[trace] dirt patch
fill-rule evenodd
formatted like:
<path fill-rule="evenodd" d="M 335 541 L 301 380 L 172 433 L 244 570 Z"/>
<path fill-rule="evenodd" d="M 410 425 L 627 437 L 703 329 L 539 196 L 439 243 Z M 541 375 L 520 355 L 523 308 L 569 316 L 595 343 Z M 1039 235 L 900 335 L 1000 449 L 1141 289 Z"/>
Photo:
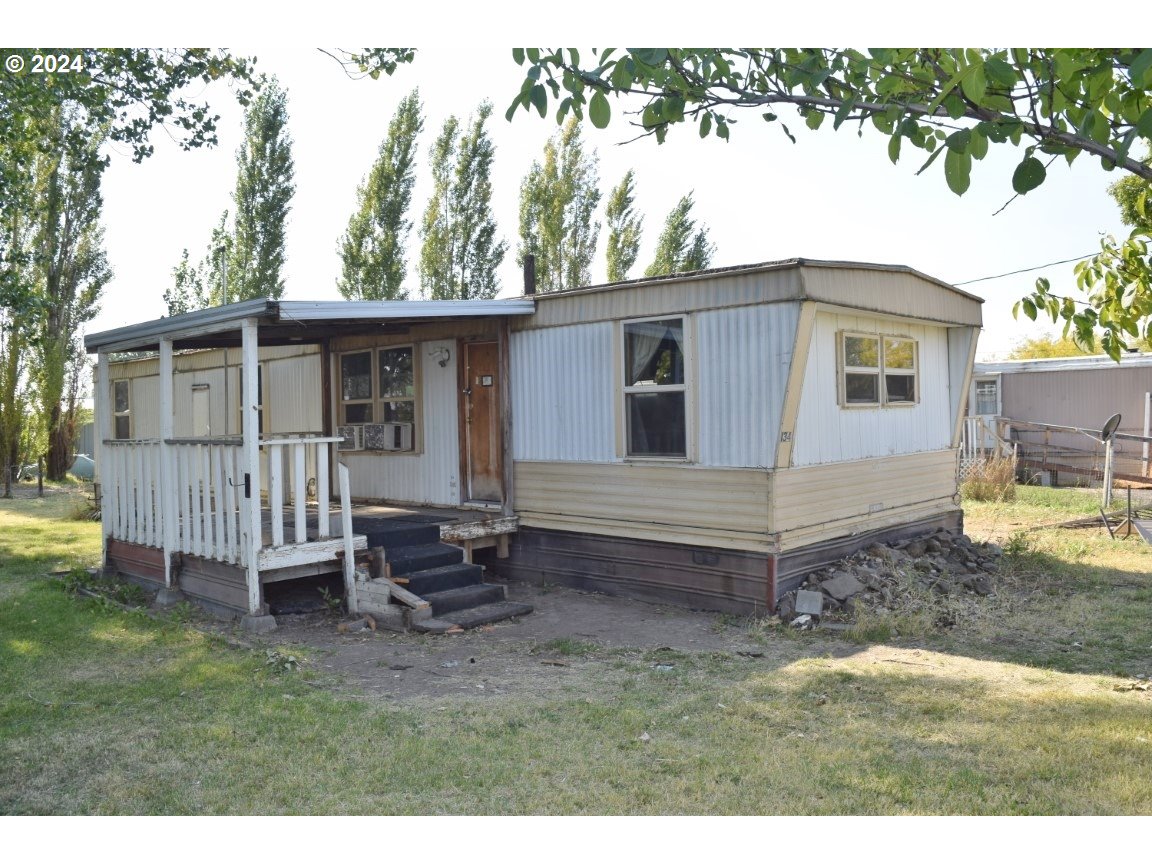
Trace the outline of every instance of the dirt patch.
<path fill-rule="evenodd" d="M 657 668 L 720 654 L 768 666 L 787 663 L 814 652 L 828 654 L 828 646 L 788 640 L 758 638 L 756 621 L 562 588 L 541 588 L 511 582 L 507 599 L 532 604 L 534 612 L 522 618 L 452 635 L 402 634 L 381 630 L 338 635 L 336 616 L 319 613 L 278 618 L 278 628 L 261 642 L 285 654 L 295 645 L 304 648 L 309 658 L 304 668 L 330 674 L 317 682 L 363 698 L 389 700 L 471 696 L 480 698 L 512 693 L 546 695 L 584 689 L 635 673 L 638 665 Z"/>

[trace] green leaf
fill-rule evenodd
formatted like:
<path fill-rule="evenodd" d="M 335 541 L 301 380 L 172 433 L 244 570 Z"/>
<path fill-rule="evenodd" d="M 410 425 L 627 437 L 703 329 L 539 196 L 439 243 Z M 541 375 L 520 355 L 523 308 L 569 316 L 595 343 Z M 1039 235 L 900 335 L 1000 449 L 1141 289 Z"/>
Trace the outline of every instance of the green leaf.
<path fill-rule="evenodd" d="M 534 64 L 539 62 L 540 58 L 540 48 L 529 48 L 525 50 L 528 60 Z"/>
<path fill-rule="evenodd" d="M 506 120 L 510 122 L 513 120 L 516 110 L 523 104 L 523 100 L 522 96 L 517 96 L 512 102 L 506 112 Z"/>
<path fill-rule="evenodd" d="M 822 124 L 824 118 L 824 114 L 814 110 L 809 112 L 805 118 L 806 125 L 812 130 L 818 130 Z"/>
<path fill-rule="evenodd" d="M 1046 170 L 1041 161 L 1029 155 L 1015 169 L 1012 180 L 1013 189 L 1019 194 L 1023 195 L 1036 188 L 1043 183 L 1046 177 Z"/>
<path fill-rule="evenodd" d="M 664 48 L 650 48 L 644 49 L 628 48 L 627 51 L 638 61 L 648 66 L 659 66 L 663 64 L 668 56 L 668 49 Z"/>
<path fill-rule="evenodd" d="M 1037 310 L 1035 305 L 1032 300 L 1028 298 L 1024 298 L 1021 302 L 1024 313 L 1030 320 L 1035 321 L 1037 317 Z"/>
<path fill-rule="evenodd" d="M 985 59 L 984 64 L 984 69 L 989 82 L 998 87 L 1008 89 L 1017 83 L 1017 74 L 1014 68 L 1005 60 L 996 56 L 992 56 Z"/>
<path fill-rule="evenodd" d="M 916 173 L 918 175 L 924 172 L 946 148 L 940 148 L 933 151 L 929 157 Z"/>
<path fill-rule="evenodd" d="M 699 134 L 701 138 L 705 138 L 710 134 L 712 123 L 712 118 L 710 112 L 704 112 L 701 116 L 699 128 Z"/>
<path fill-rule="evenodd" d="M 968 129 L 963 129 L 948 135 L 945 140 L 945 143 L 948 148 L 957 152 L 966 152 L 972 138 L 972 130 Z"/>
<path fill-rule="evenodd" d="M 981 160 L 987 155 L 988 149 L 988 139 L 977 129 L 973 129 L 970 140 L 968 151 L 974 159 Z"/>
<path fill-rule="evenodd" d="M 833 129 L 837 130 L 848 117 L 855 106 L 855 99 L 849 98 L 844 101 L 835 113 Z"/>
<path fill-rule="evenodd" d="M 1149 70 L 1152 69 L 1152 48 L 1146 48 L 1135 58 L 1129 67 L 1133 85 L 1138 88 L 1143 88 L 1145 79 Z"/>
<path fill-rule="evenodd" d="M 523 65 L 525 58 L 525 52 L 523 48 L 513 48 L 512 51 L 513 60 L 518 65 Z"/>
<path fill-rule="evenodd" d="M 1136 128 L 1140 135 L 1148 139 L 1152 139 L 1152 107 L 1142 113 L 1136 124 Z"/>
<path fill-rule="evenodd" d="M 547 92 L 544 86 L 540 84 L 535 84 L 530 91 L 530 100 L 532 105 L 537 108 L 539 113 L 542 118 L 546 116 L 547 106 Z"/>
<path fill-rule="evenodd" d="M 888 146 L 888 155 L 890 160 L 894 165 L 898 162 L 900 155 L 902 135 L 893 135 L 890 139 Z"/>
<path fill-rule="evenodd" d="M 968 189 L 970 184 L 971 156 L 967 153 L 948 149 L 945 158 L 945 178 L 950 189 L 958 196 L 963 195 Z"/>
<path fill-rule="evenodd" d="M 970 66 L 969 73 L 962 78 L 960 83 L 962 91 L 967 99 L 978 105 L 982 103 L 985 97 L 987 89 L 987 83 L 982 63 Z"/>
<path fill-rule="evenodd" d="M 608 101 L 603 92 L 597 90 L 592 96 L 589 102 L 589 117 L 592 123 L 596 128 L 601 129 L 605 128 L 609 123 L 611 115 L 611 109 Z"/>

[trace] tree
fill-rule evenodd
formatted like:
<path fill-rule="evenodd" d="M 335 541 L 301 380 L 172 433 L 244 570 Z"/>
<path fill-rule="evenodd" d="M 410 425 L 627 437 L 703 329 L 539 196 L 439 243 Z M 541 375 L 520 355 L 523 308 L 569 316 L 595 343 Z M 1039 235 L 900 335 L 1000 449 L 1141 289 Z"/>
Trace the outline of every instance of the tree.
<path fill-rule="evenodd" d="M 273 77 L 245 112 L 245 139 L 237 153 L 238 171 L 233 199 L 235 206 L 235 222 L 229 260 L 228 301 L 265 297 L 276 299 L 282 296 L 284 289 L 282 274 L 285 258 L 285 234 L 291 199 L 295 191 L 292 140 L 287 130 L 287 95 Z"/>
<path fill-rule="evenodd" d="M 690 216 L 694 205 L 693 192 L 680 199 L 667 218 L 664 228 L 658 240 L 655 258 L 644 274 L 649 277 L 705 269 L 709 266 L 716 248 L 709 242 L 707 228 L 703 226 L 697 227 L 697 223 Z"/>
<path fill-rule="evenodd" d="M 1041 335 L 1022 339 L 1012 350 L 1008 355 L 1009 360 L 1022 360 L 1083 356 L 1087 353 L 1073 340 L 1066 337 L 1055 337 L 1048 335 Z"/>
<path fill-rule="evenodd" d="M 357 207 L 338 246 L 342 261 L 342 275 L 336 286 L 346 300 L 404 300 L 408 295 L 403 285 L 407 272 L 405 246 L 412 224 L 407 215 L 415 179 L 414 169 L 418 136 L 423 127 L 418 90 L 413 90 L 400 103 L 389 125 L 387 136 L 381 144 L 377 159 L 367 177 L 357 190 Z"/>
<path fill-rule="evenodd" d="M 630 169 L 616 188 L 610 193 L 605 214 L 609 231 L 607 247 L 607 278 L 610 283 L 628 279 L 628 273 L 638 258 L 643 226 L 643 217 L 636 214 L 633 206 L 635 198 L 635 180 L 634 171 Z"/>
<path fill-rule="evenodd" d="M 728 139 L 741 114 L 779 123 L 784 134 L 795 141 L 779 111 L 794 110 L 810 128 L 818 128 L 829 117 L 835 130 L 847 123 L 870 126 L 889 139 L 888 154 L 895 163 L 907 144 L 928 154 L 919 172 L 940 160 L 947 185 L 958 196 L 969 188 L 972 168 L 993 145 L 1023 146 L 1023 156 L 1011 179 L 1015 195 L 1029 194 L 1044 182 L 1049 165 L 1061 156 L 1070 163 L 1085 153 L 1097 157 L 1106 172 L 1118 168 L 1152 182 L 1152 166 L 1131 156 L 1133 146 L 1152 142 L 1152 49 L 826 49 L 606 49 L 593 51 L 589 63 L 574 49 L 513 49 L 513 61 L 527 68 L 524 80 L 506 115 L 510 120 L 520 107 L 547 116 L 550 98 L 557 102 L 556 119 L 562 125 L 571 115 L 603 129 L 611 121 L 613 98 L 626 98 L 643 106 L 635 113 L 640 134 L 663 141 L 673 126 L 694 123 L 700 135 Z M 1055 294 L 1047 280 L 1038 280 L 1034 291 L 1016 305 L 1029 318 L 1045 312 L 1088 348 L 1100 332 L 1103 349 L 1117 359 L 1131 337 L 1152 338 L 1152 233 L 1139 228 L 1121 243 L 1106 237 L 1097 256 L 1076 266 L 1077 284 L 1084 298 Z M 367 49 L 355 58 L 367 74 L 378 75 L 414 58 L 413 49 Z M 1138 212 L 1145 219 L 1147 203 Z"/>
<path fill-rule="evenodd" d="M 500 286 L 496 272 L 507 251 L 507 243 L 496 240 L 497 227 L 491 205 L 492 190 L 490 176 L 495 149 L 484 127 L 493 110 L 490 102 L 482 102 L 467 131 L 456 140 L 459 123 L 455 117 L 448 118 L 432 148 L 434 191 L 423 218 L 420 272 L 422 293 L 430 299 L 487 299 L 495 296 Z"/>
<path fill-rule="evenodd" d="M 42 309 L 34 345 L 38 367 L 39 396 L 48 431 L 47 478 L 61 481 L 70 467 L 79 382 L 83 366 L 78 339 L 82 324 L 96 316 L 100 293 L 112 276 L 103 247 L 103 231 L 100 225 L 102 166 L 96 156 L 105 139 L 104 130 L 89 131 L 88 150 L 76 155 L 62 143 L 85 119 L 62 109 L 58 115 L 61 146 L 40 156 L 34 170 L 36 199 L 33 257 Z"/>
<path fill-rule="evenodd" d="M 579 287 L 590 282 L 590 271 L 600 226 L 592 217 L 601 196 L 598 188 L 597 157 L 585 154 L 578 124 L 574 121 L 569 123 L 545 145 L 543 163 L 534 161 L 522 183 L 520 199 L 520 241 L 517 261 L 522 265 L 527 254 L 535 255 L 538 289 L 545 292 Z"/>
<path fill-rule="evenodd" d="M 1152 218 L 1141 210 L 1141 197 L 1147 196 L 1152 186 L 1149 182 L 1135 175 L 1128 175 L 1110 185 L 1108 191 L 1121 209 L 1121 217 L 1124 224 L 1145 232 L 1152 231 Z M 1145 164 L 1152 164 L 1152 151 L 1143 160 Z"/>
<path fill-rule="evenodd" d="M 258 85 L 252 60 L 234 57 L 220 49 L 24 48 L 5 50 L 6 57 L 18 59 L 19 71 L 8 70 L 0 78 L 0 207 L 0 216 L 29 208 L 28 185 L 25 181 L 38 154 L 51 147 L 64 147 L 73 163 L 87 157 L 102 166 L 107 160 L 87 147 L 87 131 L 103 127 L 111 141 L 129 145 L 137 163 L 152 154 L 151 131 L 162 125 L 185 150 L 216 144 L 216 117 L 207 105 L 185 97 L 191 85 L 224 79 L 232 81 L 237 98 L 245 105 Z M 53 119 L 63 110 L 75 111 L 86 120 L 69 128 L 62 142 Z M 52 75 L 35 69 L 36 56 L 46 63 L 49 56 L 58 68 Z"/>

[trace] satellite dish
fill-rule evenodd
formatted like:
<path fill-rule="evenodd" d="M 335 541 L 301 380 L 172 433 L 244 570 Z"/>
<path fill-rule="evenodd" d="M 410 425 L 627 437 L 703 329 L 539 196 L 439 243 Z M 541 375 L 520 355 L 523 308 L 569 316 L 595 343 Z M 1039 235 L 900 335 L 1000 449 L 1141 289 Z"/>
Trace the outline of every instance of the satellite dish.
<path fill-rule="evenodd" d="M 1110 417 L 1103 427 L 1100 437 L 1102 442 L 1106 442 L 1112 438 L 1116 431 L 1121 421 L 1121 414 L 1117 413 Z"/>

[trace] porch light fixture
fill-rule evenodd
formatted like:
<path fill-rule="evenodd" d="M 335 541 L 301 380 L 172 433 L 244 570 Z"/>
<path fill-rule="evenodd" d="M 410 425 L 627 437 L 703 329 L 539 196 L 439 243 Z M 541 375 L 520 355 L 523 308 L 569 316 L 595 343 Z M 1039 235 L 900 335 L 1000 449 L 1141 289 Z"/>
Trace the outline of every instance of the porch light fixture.
<path fill-rule="evenodd" d="M 429 357 L 437 361 L 440 367 L 446 367 L 451 357 L 450 349 L 442 347 L 429 352 Z"/>

